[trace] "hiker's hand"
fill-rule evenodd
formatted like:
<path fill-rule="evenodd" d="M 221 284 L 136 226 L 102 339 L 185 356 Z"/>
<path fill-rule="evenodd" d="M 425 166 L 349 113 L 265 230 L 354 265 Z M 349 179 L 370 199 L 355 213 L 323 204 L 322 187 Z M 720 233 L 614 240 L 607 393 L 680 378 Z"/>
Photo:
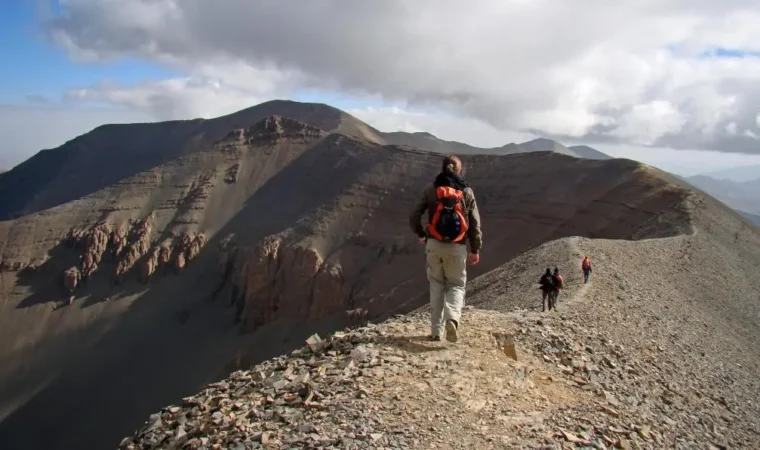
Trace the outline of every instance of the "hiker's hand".
<path fill-rule="evenodd" d="M 426 244 L 427 240 L 427 238 L 425 237 L 422 237 L 418 238 L 419 243 L 422 244 Z"/>
<path fill-rule="evenodd" d="M 475 265 L 479 263 L 480 259 L 480 258 L 479 254 L 474 253 L 470 253 L 469 256 L 469 261 L 471 265 Z"/>

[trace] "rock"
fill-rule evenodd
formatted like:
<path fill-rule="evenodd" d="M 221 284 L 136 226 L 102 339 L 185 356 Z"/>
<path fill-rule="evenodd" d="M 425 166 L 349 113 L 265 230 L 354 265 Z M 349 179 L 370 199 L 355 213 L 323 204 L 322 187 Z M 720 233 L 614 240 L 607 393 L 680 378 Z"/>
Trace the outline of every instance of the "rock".
<path fill-rule="evenodd" d="M 80 234 L 76 234 L 75 237 L 84 248 L 81 267 L 81 273 L 82 279 L 89 279 L 97 269 L 107 248 L 110 239 L 111 231 L 111 226 L 105 222 L 101 222 L 85 232 Z"/>
<path fill-rule="evenodd" d="M 651 432 L 650 428 L 647 426 L 643 426 L 641 427 L 637 427 L 637 433 L 644 439 L 648 439 L 652 436 L 650 436 Z"/>
<path fill-rule="evenodd" d="M 64 271 L 63 276 L 63 286 L 67 293 L 73 294 L 79 283 L 81 277 L 79 269 L 76 267 L 70 267 Z"/>
<path fill-rule="evenodd" d="M 359 345 L 352 350 L 350 355 L 352 360 L 357 363 L 367 362 L 374 358 L 378 354 L 377 350 L 368 348 L 366 345 Z"/>
<path fill-rule="evenodd" d="M 140 258 L 147 253 L 150 247 L 151 235 L 155 219 L 155 212 L 142 219 L 135 222 L 132 226 L 129 233 L 127 246 L 122 253 L 121 259 L 118 261 L 115 272 L 117 279 L 122 279 L 133 267 Z"/>
<path fill-rule="evenodd" d="M 248 331 L 282 317 L 286 317 L 307 320 L 318 320 L 330 314 L 347 311 L 349 303 L 350 287 L 345 285 L 342 268 L 339 264 L 324 260 L 317 250 L 305 244 L 288 241 L 285 235 L 273 235 L 262 240 L 252 249 L 241 250 L 237 252 L 232 279 L 239 292 L 243 292 L 246 312 L 246 326 Z"/>
<path fill-rule="evenodd" d="M 112 248 L 112 254 L 114 258 L 118 258 L 126 247 L 128 243 L 127 235 L 128 231 L 124 225 L 120 225 L 112 231 L 110 239 L 110 244 Z"/>
<path fill-rule="evenodd" d="M 207 242 L 207 238 L 203 233 L 195 234 L 188 232 L 183 232 L 175 243 L 174 247 L 175 257 L 175 269 L 179 272 L 183 271 L 187 263 L 195 259 Z"/>
<path fill-rule="evenodd" d="M 315 353 L 319 353 L 323 349 L 326 344 L 319 336 L 318 334 L 314 334 L 307 339 L 306 343 L 310 350 Z"/>
<path fill-rule="evenodd" d="M 160 254 L 161 250 L 160 247 L 153 247 L 150 251 L 147 257 L 142 264 L 141 278 L 145 282 L 149 281 L 152 275 L 155 273 L 159 266 L 160 262 Z"/>
<path fill-rule="evenodd" d="M 236 163 L 226 169 L 225 173 L 225 177 L 224 182 L 230 184 L 236 183 L 240 169 L 240 163 Z"/>
<path fill-rule="evenodd" d="M 613 394 L 607 391 L 604 391 L 605 400 L 611 405 L 616 407 L 620 406 L 620 404 Z"/>
<path fill-rule="evenodd" d="M 396 356 L 393 356 L 387 355 L 382 357 L 383 360 L 387 362 L 394 363 L 400 363 L 404 361 L 404 358 Z"/>
<path fill-rule="evenodd" d="M 497 347 L 508 357 L 516 361 L 517 361 L 516 347 L 514 337 L 512 334 L 498 333 L 493 333 L 494 339 L 495 337 Z"/>

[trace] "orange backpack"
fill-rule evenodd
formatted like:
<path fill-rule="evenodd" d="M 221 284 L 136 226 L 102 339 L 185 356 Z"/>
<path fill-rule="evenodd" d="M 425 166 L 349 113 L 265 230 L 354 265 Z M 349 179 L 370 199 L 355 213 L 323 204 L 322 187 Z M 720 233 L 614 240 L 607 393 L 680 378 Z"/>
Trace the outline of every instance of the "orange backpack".
<path fill-rule="evenodd" d="M 461 242 L 465 237 L 468 229 L 468 225 L 463 206 L 464 202 L 464 195 L 463 191 L 451 187 L 439 186 L 436 190 L 437 204 L 434 214 L 429 224 L 428 229 L 431 236 L 437 240 L 445 242 Z"/>

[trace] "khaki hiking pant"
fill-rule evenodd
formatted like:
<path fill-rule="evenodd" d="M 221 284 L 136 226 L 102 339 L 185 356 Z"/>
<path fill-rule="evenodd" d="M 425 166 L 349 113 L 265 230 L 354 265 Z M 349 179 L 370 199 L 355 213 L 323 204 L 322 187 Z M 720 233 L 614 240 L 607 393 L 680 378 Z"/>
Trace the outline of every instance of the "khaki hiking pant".
<path fill-rule="evenodd" d="M 427 275 L 430 285 L 431 333 L 434 337 L 443 335 L 445 321 L 450 319 L 459 322 L 465 298 L 466 274 L 466 266 L 468 254 L 467 245 L 440 242 L 432 238 L 428 238 L 426 248 Z"/>

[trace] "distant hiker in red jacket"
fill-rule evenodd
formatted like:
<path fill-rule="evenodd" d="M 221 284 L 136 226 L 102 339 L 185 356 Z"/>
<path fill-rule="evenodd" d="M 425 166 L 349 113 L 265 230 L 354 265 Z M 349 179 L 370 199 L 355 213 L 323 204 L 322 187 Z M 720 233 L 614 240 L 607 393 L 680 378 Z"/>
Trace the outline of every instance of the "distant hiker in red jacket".
<path fill-rule="evenodd" d="M 427 276 L 429 281 L 431 314 L 431 339 L 440 340 L 445 327 L 447 341 L 457 342 L 462 307 L 464 306 L 466 279 L 466 265 L 468 261 L 473 265 L 479 263 L 482 238 L 479 214 L 473 191 L 462 176 L 462 162 L 455 154 L 443 158 L 441 171 L 432 183 L 428 185 L 410 215 L 410 225 L 412 229 L 426 247 Z M 424 228 L 420 220 L 426 210 L 428 214 L 428 225 Z"/>
<path fill-rule="evenodd" d="M 583 261 L 582 259 L 581 267 L 583 272 L 584 284 L 587 283 L 591 272 L 592 272 L 592 264 L 590 259 L 588 256 L 584 256 Z"/>
<path fill-rule="evenodd" d="M 563 276 L 559 272 L 559 268 L 555 267 L 552 277 L 554 288 L 553 292 L 549 295 L 550 311 L 552 307 L 556 310 L 556 306 L 559 294 L 561 290 L 564 286 L 564 281 Z"/>

